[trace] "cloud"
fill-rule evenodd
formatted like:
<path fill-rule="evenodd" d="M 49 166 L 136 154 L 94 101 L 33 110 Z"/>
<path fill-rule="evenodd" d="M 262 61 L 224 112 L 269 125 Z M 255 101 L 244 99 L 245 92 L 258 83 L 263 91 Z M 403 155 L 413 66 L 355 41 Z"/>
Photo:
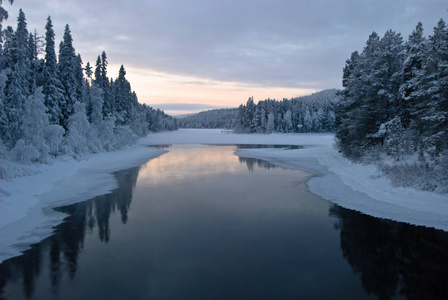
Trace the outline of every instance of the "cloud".
<path fill-rule="evenodd" d="M 405 39 L 419 21 L 423 21 L 427 35 L 446 12 L 446 1 L 430 0 L 350 0 L 340 1 L 320 0 L 312 1 L 280 0 L 276 1 L 266 0 L 188 0 L 153 0 L 149 1 L 85 0 L 70 1 L 50 0 L 28 0 L 14 3 L 14 10 L 22 6 L 31 25 L 35 25 L 42 34 L 47 14 L 52 16 L 58 38 L 62 37 L 63 26 L 67 23 L 71 25 L 76 50 L 81 53 L 85 61 L 95 62 L 95 57 L 105 49 L 110 60 L 134 68 L 150 69 L 154 71 L 211 80 L 272 87 L 304 88 L 319 89 L 340 87 L 342 69 L 346 60 L 354 50 L 362 50 L 370 33 L 375 30 L 381 35 L 390 28 L 403 33 Z M 10 16 L 17 16 L 12 10 Z"/>

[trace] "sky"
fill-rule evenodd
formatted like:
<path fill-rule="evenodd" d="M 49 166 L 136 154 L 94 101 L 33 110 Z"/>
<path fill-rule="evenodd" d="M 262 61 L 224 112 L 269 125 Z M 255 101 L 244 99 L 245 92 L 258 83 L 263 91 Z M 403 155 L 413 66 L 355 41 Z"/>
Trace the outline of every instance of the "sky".
<path fill-rule="evenodd" d="M 15 0 L 12 6 L 4 0 L 3 5 L 9 13 L 9 19 L 5 23 L 15 28 L 18 11 L 21 7 L 26 15 L 29 30 L 44 36 L 47 17 L 51 15 L 58 45 L 62 37 L 65 24 L 69 24 L 77 53 L 81 54 L 84 63 L 95 64 L 97 56 L 105 50 L 109 61 L 108 76 L 116 79 L 121 63 L 125 67 L 128 79 L 139 97 L 139 101 L 173 114 L 189 113 L 213 108 L 234 107 L 246 102 L 251 95 L 255 100 L 292 98 L 331 88 L 341 88 L 342 69 L 353 50 L 362 51 L 369 35 L 375 30 L 381 37 L 389 29 L 401 33 L 405 40 L 420 20 L 423 24 L 427 36 L 441 18 L 448 20 L 447 0 L 312 0 L 131 0 L 124 1 L 108 0 Z"/>

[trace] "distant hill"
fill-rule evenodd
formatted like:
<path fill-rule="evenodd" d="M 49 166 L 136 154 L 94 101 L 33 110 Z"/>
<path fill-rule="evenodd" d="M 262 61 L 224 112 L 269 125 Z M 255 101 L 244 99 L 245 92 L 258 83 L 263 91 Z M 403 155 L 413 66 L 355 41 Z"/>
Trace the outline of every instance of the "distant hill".
<path fill-rule="evenodd" d="M 178 119 L 182 119 L 189 116 L 195 115 L 198 113 L 188 113 L 190 114 L 185 114 L 173 115 L 174 118 Z"/>
<path fill-rule="evenodd" d="M 238 110 L 237 108 L 229 108 L 225 109 L 216 109 L 205 111 L 195 114 L 185 116 L 179 119 L 179 124 L 180 128 L 218 128 L 231 129 L 234 127 L 237 114 Z"/>

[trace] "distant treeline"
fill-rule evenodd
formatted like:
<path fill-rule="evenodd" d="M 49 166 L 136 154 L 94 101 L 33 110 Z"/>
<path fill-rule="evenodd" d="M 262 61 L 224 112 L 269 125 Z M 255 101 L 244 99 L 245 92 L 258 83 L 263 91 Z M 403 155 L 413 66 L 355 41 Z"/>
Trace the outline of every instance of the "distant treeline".
<path fill-rule="evenodd" d="M 336 88 L 315 93 L 311 95 L 279 101 L 272 99 L 261 100 L 256 105 L 252 96 L 245 105 L 241 104 L 238 108 L 209 110 L 185 117 L 179 120 L 179 126 L 183 128 L 216 128 L 233 129 L 235 133 L 266 133 L 279 132 L 290 133 L 295 132 L 299 133 L 308 132 L 333 132 L 335 129 L 334 125 L 335 119 L 334 107 L 339 98 Z"/>
<path fill-rule="evenodd" d="M 227 109 L 216 109 L 202 112 L 184 117 L 184 118 L 179 119 L 179 126 L 182 128 L 214 128 L 233 129 L 235 125 L 235 121 L 237 116 L 238 110 L 237 108 L 229 108 Z"/>
<path fill-rule="evenodd" d="M 50 16 L 47 20 L 45 36 L 41 37 L 36 33 L 28 33 L 25 13 L 20 10 L 15 31 L 10 25 L 5 30 L 1 30 L 1 21 L 7 18 L 7 12 L 0 6 L 0 29 L 2 33 L 0 41 L 0 161 L 47 162 L 50 158 L 64 154 L 76 157 L 83 154 L 114 150 L 135 142 L 138 137 L 145 136 L 149 131 L 172 130 L 177 128 L 177 121 L 163 112 L 139 103 L 136 95 L 126 77 L 126 70 L 121 66 L 117 79 L 112 79 L 107 76 L 107 59 L 105 51 L 99 56 L 93 68 L 89 62 L 83 66 L 81 56 L 75 52 L 70 27 L 66 25 L 63 38 L 57 56 L 55 46 L 55 34 Z M 0 177 L 6 176 L 5 163 L 0 165 Z"/>
<path fill-rule="evenodd" d="M 299 133 L 310 132 L 334 132 L 335 116 L 334 107 L 339 98 L 335 89 L 318 92 L 308 96 L 289 99 L 284 99 L 280 101 L 268 99 L 254 103 L 253 97 L 249 98 L 246 105 L 240 105 L 239 107 L 234 129 L 236 133 L 266 133 L 279 132 L 290 133 L 295 132 Z"/>

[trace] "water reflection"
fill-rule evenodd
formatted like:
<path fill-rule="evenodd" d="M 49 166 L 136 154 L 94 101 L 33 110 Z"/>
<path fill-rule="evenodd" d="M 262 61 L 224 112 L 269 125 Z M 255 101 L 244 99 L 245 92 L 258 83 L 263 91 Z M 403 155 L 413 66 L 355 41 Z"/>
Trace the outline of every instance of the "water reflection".
<path fill-rule="evenodd" d="M 248 165 L 247 166 L 248 170 L 252 172 L 254 171 L 254 166 L 258 167 L 259 168 L 263 168 L 268 170 L 271 169 L 282 168 L 280 167 L 279 167 L 266 161 L 252 158 L 240 157 L 238 157 L 239 162 L 242 164 Z"/>
<path fill-rule="evenodd" d="M 360 275 L 361 281 L 366 293 L 375 295 L 380 299 L 390 299 L 396 296 L 402 296 L 408 299 L 448 299 L 448 233 L 438 230 L 414 226 L 407 224 L 372 217 L 362 214 L 334 205 L 330 210 L 330 215 L 338 217 L 337 227 L 340 231 L 340 242 L 344 258 L 348 261 L 354 272 Z"/>
<path fill-rule="evenodd" d="M 272 149 L 279 149 L 290 150 L 303 149 L 304 147 L 300 145 L 296 145 L 276 144 L 272 145 L 264 144 L 236 144 L 237 149 L 267 149 L 265 148 Z"/>
<path fill-rule="evenodd" d="M 131 205 L 133 189 L 136 183 L 140 167 L 137 167 L 114 173 L 119 187 L 112 193 L 100 196 L 88 201 L 59 208 L 57 210 L 68 214 L 63 223 L 56 227 L 53 235 L 39 243 L 34 245 L 21 256 L 10 259 L 0 264 L 0 299 L 6 299 L 4 295 L 4 289 L 8 282 L 22 280 L 23 292 L 27 299 L 32 298 L 37 280 L 43 273 L 49 273 L 52 294 L 57 294 L 60 282 L 65 274 L 73 280 L 77 271 L 78 260 L 84 246 L 84 242 L 87 230 L 93 232 L 97 227 L 99 240 L 106 243 L 110 240 L 111 234 L 109 227 L 110 216 L 120 212 L 122 224 L 126 224 L 128 217 L 128 211 Z"/>
<path fill-rule="evenodd" d="M 379 299 L 403 298 L 414 299 L 448 299 L 448 233 L 426 228 L 374 218 L 310 197 L 303 182 L 289 182 L 296 173 L 284 172 L 278 177 L 272 175 L 283 170 L 261 160 L 242 158 L 231 155 L 235 146 L 208 147 L 183 145 L 170 148 L 171 156 L 162 156 L 143 166 L 114 173 L 119 186 L 114 192 L 85 202 L 58 208 L 69 215 L 56 229 L 53 236 L 32 247 L 21 256 L 6 261 L 0 265 L 0 299 L 28 299 L 69 298 L 76 299 L 77 294 L 67 296 L 67 290 L 98 289 L 99 282 L 120 282 L 120 286 L 105 286 L 113 297 L 120 298 L 119 291 L 134 292 L 123 298 L 158 299 L 157 295 L 175 295 L 174 299 L 185 297 L 194 290 L 198 299 L 214 298 L 216 291 L 227 293 L 228 297 L 245 295 L 257 298 L 267 298 L 283 291 L 281 299 L 308 298 L 360 299 L 369 295 Z M 95 272 L 98 276 L 85 276 Z"/>

